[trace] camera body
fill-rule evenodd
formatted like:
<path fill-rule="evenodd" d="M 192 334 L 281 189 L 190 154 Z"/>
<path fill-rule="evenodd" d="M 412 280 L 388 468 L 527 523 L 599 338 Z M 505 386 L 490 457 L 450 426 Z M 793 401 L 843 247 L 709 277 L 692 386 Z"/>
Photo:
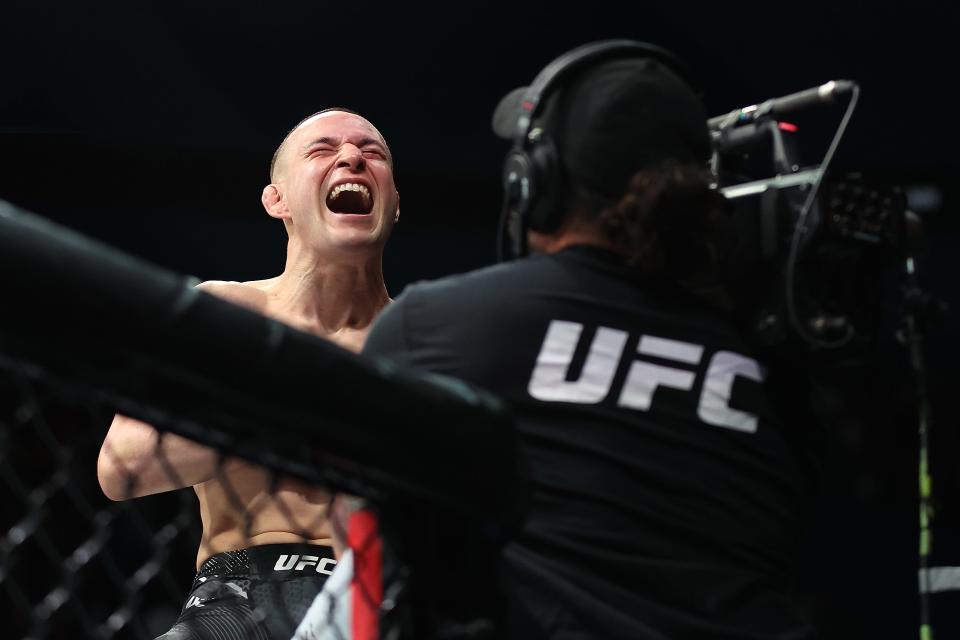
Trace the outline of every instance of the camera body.
<path fill-rule="evenodd" d="M 791 345 L 806 349 L 854 348 L 873 341 L 880 330 L 892 277 L 908 251 L 908 215 L 905 196 L 899 188 L 870 181 L 857 173 L 837 177 L 825 175 L 823 165 L 800 168 L 794 126 L 771 118 L 754 121 L 743 127 L 713 132 L 714 152 L 712 160 L 718 188 L 731 203 L 732 224 L 737 228 L 737 269 L 732 278 L 731 293 L 736 308 L 752 338 L 763 348 Z M 764 169 L 774 177 L 749 179 Z"/>

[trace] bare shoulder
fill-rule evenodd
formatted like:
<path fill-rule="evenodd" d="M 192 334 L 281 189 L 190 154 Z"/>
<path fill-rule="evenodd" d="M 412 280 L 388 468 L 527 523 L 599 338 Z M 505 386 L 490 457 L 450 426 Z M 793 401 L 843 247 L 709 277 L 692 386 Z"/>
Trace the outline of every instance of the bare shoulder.
<path fill-rule="evenodd" d="M 267 281 L 244 282 L 211 280 L 197 284 L 196 288 L 234 304 L 262 312 L 266 305 L 267 295 L 264 286 Z"/>

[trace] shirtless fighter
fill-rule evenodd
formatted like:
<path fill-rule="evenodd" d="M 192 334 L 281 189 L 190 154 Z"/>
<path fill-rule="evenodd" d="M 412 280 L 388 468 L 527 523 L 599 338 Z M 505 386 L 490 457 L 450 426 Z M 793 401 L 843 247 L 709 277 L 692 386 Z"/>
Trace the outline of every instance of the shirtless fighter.
<path fill-rule="evenodd" d="M 171 433 L 162 433 L 145 423 L 118 414 L 110 427 L 98 459 L 98 476 L 103 491 L 111 500 L 123 500 L 192 486 L 198 496 L 203 534 L 197 558 L 198 573 L 178 621 L 162 640 L 288 639 L 334 566 L 331 525 L 325 517 L 329 496 L 324 489 L 286 478 L 271 492 L 271 472 L 248 462 L 220 455 L 214 450 Z M 210 281 L 198 285 L 202 290 L 358 352 L 374 319 L 390 301 L 382 275 L 383 248 L 399 214 L 399 198 L 394 181 L 392 157 L 383 137 L 369 121 L 349 110 L 337 108 L 318 112 L 299 123 L 276 149 L 271 166 L 271 183 L 263 189 L 262 202 L 268 214 L 283 221 L 289 237 L 285 268 L 277 278 L 247 282 Z M 238 505 L 226 487 L 240 499 Z"/>

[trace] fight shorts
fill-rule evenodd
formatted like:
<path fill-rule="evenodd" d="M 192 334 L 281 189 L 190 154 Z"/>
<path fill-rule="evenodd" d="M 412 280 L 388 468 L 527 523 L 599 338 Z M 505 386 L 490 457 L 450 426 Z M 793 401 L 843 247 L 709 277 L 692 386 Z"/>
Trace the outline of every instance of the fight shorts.
<path fill-rule="evenodd" d="M 228 551 L 213 555 L 201 565 L 180 615 L 173 627 L 155 640 L 290 640 L 302 618 L 336 565 L 331 547 L 305 544 L 270 544 L 237 551 Z"/>

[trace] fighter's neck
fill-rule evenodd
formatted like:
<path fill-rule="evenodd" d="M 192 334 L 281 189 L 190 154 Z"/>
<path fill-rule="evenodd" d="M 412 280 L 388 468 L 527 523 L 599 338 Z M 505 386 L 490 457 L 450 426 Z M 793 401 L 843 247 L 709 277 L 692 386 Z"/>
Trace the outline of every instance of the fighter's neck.
<path fill-rule="evenodd" d="M 379 251 L 366 256 L 346 256 L 340 259 L 289 255 L 284 272 L 276 279 L 272 291 L 274 303 L 283 314 L 299 325 L 324 333 L 332 333 L 342 330 L 362 330 L 369 326 L 382 308 L 390 302 L 382 274 L 382 255 Z"/>

